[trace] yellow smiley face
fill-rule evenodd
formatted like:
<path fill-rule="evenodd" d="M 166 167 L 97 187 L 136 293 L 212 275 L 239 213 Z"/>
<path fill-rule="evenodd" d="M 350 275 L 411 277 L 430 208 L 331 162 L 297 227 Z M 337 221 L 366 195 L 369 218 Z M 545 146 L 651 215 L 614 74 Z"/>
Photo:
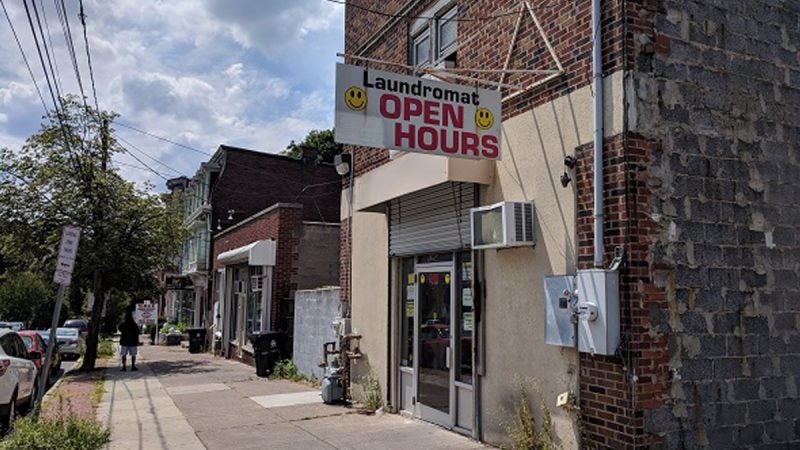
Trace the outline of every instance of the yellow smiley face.
<path fill-rule="evenodd" d="M 494 123 L 493 113 L 489 109 L 485 108 L 478 108 L 475 113 L 475 123 L 478 128 L 484 130 L 490 129 Z"/>
<path fill-rule="evenodd" d="M 363 110 L 366 106 L 367 102 L 367 98 L 366 93 L 361 87 L 352 86 L 346 90 L 344 95 L 345 97 L 345 104 L 351 109 L 355 111 Z"/>

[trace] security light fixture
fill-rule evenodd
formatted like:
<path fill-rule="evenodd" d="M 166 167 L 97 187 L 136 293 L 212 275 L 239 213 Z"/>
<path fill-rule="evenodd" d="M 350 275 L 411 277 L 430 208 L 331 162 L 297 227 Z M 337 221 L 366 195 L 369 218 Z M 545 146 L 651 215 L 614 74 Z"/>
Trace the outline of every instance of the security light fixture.
<path fill-rule="evenodd" d="M 229 220 L 230 221 L 234 219 L 233 215 L 235 211 L 234 209 L 228 209 L 227 211 L 228 215 L 227 220 Z"/>
<path fill-rule="evenodd" d="M 572 180 L 571 179 L 571 178 L 567 172 L 564 172 L 562 176 L 560 178 L 561 183 L 564 188 L 566 188 Z"/>
<path fill-rule="evenodd" d="M 222 230 L 221 221 L 218 217 L 218 221 L 216 229 L 219 231 Z"/>
<path fill-rule="evenodd" d="M 334 157 L 334 165 L 336 169 L 337 174 L 343 176 L 349 173 L 351 169 L 352 155 L 348 153 L 342 153 L 344 154 L 339 154 Z"/>
<path fill-rule="evenodd" d="M 564 158 L 564 165 L 570 169 L 574 169 L 575 168 L 577 164 L 577 159 L 573 156 L 569 155 Z"/>

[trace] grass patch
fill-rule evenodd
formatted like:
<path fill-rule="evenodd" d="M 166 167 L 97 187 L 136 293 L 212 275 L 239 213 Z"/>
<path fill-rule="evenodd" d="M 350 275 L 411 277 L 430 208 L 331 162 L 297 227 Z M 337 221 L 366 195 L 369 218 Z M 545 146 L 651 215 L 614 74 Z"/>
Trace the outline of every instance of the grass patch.
<path fill-rule="evenodd" d="M 70 412 L 65 413 L 63 407 L 63 400 L 59 401 L 60 412 L 53 418 L 46 418 L 42 417 L 37 420 L 33 416 L 24 418 L 16 421 L 13 431 L 0 442 L 0 450 L 22 449 L 37 450 L 48 450 L 52 449 L 69 450 L 98 450 L 110 441 L 110 432 L 98 422 L 92 419 L 82 419 L 75 416 Z"/>
<path fill-rule="evenodd" d="M 92 393 L 91 402 L 93 408 L 96 408 L 102 400 L 104 393 L 104 378 L 101 378 L 95 381 L 94 385 L 94 389 Z"/>
<path fill-rule="evenodd" d="M 312 381 L 302 374 L 292 360 L 286 359 L 277 362 L 272 372 L 269 376 L 270 379 L 286 379 L 295 382 Z"/>
<path fill-rule="evenodd" d="M 544 401 L 540 401 L 539 407 L 541 412 L 542 424 L 538 425 L 529 402 L 529 396 L 526 388 L 523 383 L 518 381 L 518 394 L 517 403 L 514 407 L 513 419 L 511 423 L 500 423 L 513 442 L 512 449 L 516 450 L 539 449 L 545 450 L 560 449 L 561 447 L 555 440 L 553 436 L 553 422 L 548 408 Z M 534 389 L 538 394 L 538 390 L 534 385 Z"/>
<path fill-rule="evenodd" d="M 111 358 L 114 354 L 113 344 L 110 339 L 103 339 L 98 343 L 97 354 L 98 358 L 103 359 L 107 359 Z"/>

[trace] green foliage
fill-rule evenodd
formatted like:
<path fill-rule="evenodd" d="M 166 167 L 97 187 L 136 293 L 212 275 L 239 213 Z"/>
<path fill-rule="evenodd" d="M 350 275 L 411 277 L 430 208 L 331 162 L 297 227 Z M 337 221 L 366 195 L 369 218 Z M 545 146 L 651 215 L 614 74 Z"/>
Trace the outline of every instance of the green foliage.
<path fill-rule="evenodd" d="M 182 321 L 178 323 L 165 323 L 161 328 L 160 332 L 165 334 L 169 333 L 170 329 L 173 329 L 179 333 L 183 334 L 187 332 L 188 326 L 186 322 Z"/>
<path fill-rule="evenodd" d="M 165 204 L 160 196 L 152 193 L 152 186 L 139 187 L 123 179 L 110 164 L 113 155 L 125 151 L 116 141 L 110 124 L 107 129 L 103 124 L 113 122 L 115 114 L 87 109 L 76 96 L 64 98 L 61 116 L 66 132 L 53 120 L 43 123 L 39 133 L 28 138 L 20 151 L 0 149 L 0 259 L 17 271 L 30 270 L 43 276 L 51 277 L 63 225 L 77 225 L 82 231 L 68 304 L 78 303 L 81 296 L 96 284 L 102 294 L 114 290 L 118 292 L 158 292 L 154 271 L 170 265 L 186 234 L 178 206 Z M 93 369 L 101 309 L 96 309 L 84 363 L 84 368 Z"/>
<path fill-rule="evenodd" d="M 112 340 L 108 339 L 104 339 L 99 342 L 97 354 L 99 358 L 108 358 L 112 357 L 114 353 Z"/>
<path fill-rule="evenodd" d="M 325 162 L 332 162 L 335 155 L 341 153 L 342 149 L 342 145 L 334 141 L 334 129 L 328 129 L 326 130 L 314 130 L 310 131 L 301 143 L 297 144 L 293 141 L 289 144 L 283 154 L 296 158 L 302 157 L 302 152 L 301 147 L 305 146 L 318 149 L 319 152 L 317 160 Z"/>
<path fill-rule="evenodd" d="M 540 401 L 540 409 L 542 416 L 542 425 L 538 427 L 532 410 L 529 403 L 529 398 L 527 390 L 523 384 L 519 381 L 518 386 L 518 396 L 517 403 L 514 408 L 514 418 L 512 423 L 501 423 L 502 426 L 511 438 L 513 442 L 512 448 L 516 450 L 551 450 L 560 448 L 553 438 L 553 422 L 548 408 L 544 401 Z"/>
<path fill-rule="evenodd" d="M 301 373 L 293 361 L 289 359 L 285 359 L 277 362 L 272 372 L 269 377 L 271 379 L 286 379 L 294 382 L 309 381 L 307 377 Z"/>
<path fill-rule="evenodd" d="M 68 450 L 95 450 L 101 448 L 110 441 L 110 432 L 97 421 L 88 419 L 82 419 L 70 414 L 59 413 L 55 418 L 42 418 L 38 421 L 31 417 L 27 417 L 16 421 L 13 432 L 0 442 L 0 450 L 24 449 L 31 450 L 49 450 L 53 449 Z"/>
<path fill-rule="evenodd" d="M 381 392 L 379 379 L 377 377 L 371 370 L 366 378 L 366 382 L 364 386 L 364 409 L 373 412 L 384 406 L 383 399 Z"/>
<path fill-rule="evenodd" d="M 44 328 L 49 326 L 55 298 L 55 292 L 41 277 L 29 271 L 17 273 L 10 273 L 0 279 L 0 319 L 10 321 L 23 321 L 35 328 Z"/>

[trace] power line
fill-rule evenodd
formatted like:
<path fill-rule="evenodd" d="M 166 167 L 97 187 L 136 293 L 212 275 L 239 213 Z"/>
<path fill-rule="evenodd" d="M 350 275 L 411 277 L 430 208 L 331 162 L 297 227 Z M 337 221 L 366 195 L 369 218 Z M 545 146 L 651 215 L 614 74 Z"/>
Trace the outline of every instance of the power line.
<path fill-rule="evenodd" d="M 59 89 L 64 87 L 60 77 L 60 73 L 55 55 L 55 48 L 52 41 L 52 36 L 49 29 L 49 25 L 46 14 L 44 4 L 42 1 L 42 16 L 44 20 L 45 26 L 47 33 L 47 40 L 51 49 L 53 49 L 53 65 L 55 68 L 55 74 L 57 81 L 56 85 Z M 34 8 L 34 12 L 38 12 L 35 3 L 35 0 L 32 0 Z M 49 52 L 48 54 L 48 60 L 50 59 Z M 44 43 L 44 34 L 42 37 Z M 45 48 L 47 52 L 47 47 L 45 44 Z M 37 14 L 37 22 L 38 20 L 38 13 Z M 41 30 L 41 23 L 40 25 L 40 32 Z"/>
<path fill-rule="evenodd" d="M 154 169 L 130 151 L 130 150 L 118 143 L 117 144 L 123 152 L 128 154 L 145 167 L 151 172 L 163 179 L 163 180 L 167 181 L 170 179 L 165 176 L 159 172 Z"/>
<path fill-rule="evenodd" d="M 79 16 L 81 20 L 83 30 L 83 34 L 87 59 L 87 62 L 89 70 L 93 95 L 95 106 L 96 111 L 100 112 L 97 96 L 92 64 L 88 41 L 87 33 L 86 20 L 85 22 L 86 16 L 84 12 L 83 1 L 84 0 L 80 0 L 80 11 Z"/>
<path fill-rule="evenodd" d="M 212 156 L 212 153 L 207 152 L 169 139 L 155 134 L 127 124 L 115 120 L 114 124 L 136 131 L 142 134 L 147 135 L 154 138 L 198 153 L 208 156 Z"/>
<path fill-rule="evenodd" d="M 57 70 L 54 69 L 53 62 L 53 58 L 51 58 L 49 49 L 46 41 L 45 40 L 45 34 L 41 22 L 35 0 L 31 0 L 31 2 L 36 20 L 42 40 L 41 45 L 44 49 L 50 71 L 53 78 L 56 93 L 59 100 L 60 101 L 62 97 L 60 89 L 61 80 Z M 27 9 L 27 1 L 25 1 L 26 7 Z"/>
<path fill-rule="evenodd" d="M 49 109 L 47 106 L 40 89 L 39 88 L 31 68 L 14 27 L 11 21 L 3 0 L 0 0 L 0 4 L 1 5 L 11 30 L 28 71 L 35 88 L 40 99 L 46 115 L 49 116 Z"/>
<path fill-rule="evenodd" d="M 49 92 L 59 119 L 60 119 L 60 115 L 58 112 L 58 105 L 50 79 L 49 73 L 47 69 L 35 29 L 28 5 L 27 0 L 23 0 L 23 2 L 26 12 L 27 17 L 37 50 L 38 55 L 41 63 L 46 80 Z"/>
<path fill-rule="evenodd" d="M 137 151 L 142 155 L 169 170 L 180 175 L 184 175 L 182 172 L 172 167 L 150 155 L 145 152 L 129 141 L 121 137 L 118 134 L 115 138 L 122 141 L 129 147 Z"/>
<path fill-rule="evenodd" d="M 74 44 L 69 23 L 67 11 L 63 0 L 60 1 L 54 0 L 54 4 L 62 29 L 67 48 L 81 95 L 82 100 L 86 109 L 88 109 L 86 102 L 86 98 L 79 67 L 77 60 Z"/>

